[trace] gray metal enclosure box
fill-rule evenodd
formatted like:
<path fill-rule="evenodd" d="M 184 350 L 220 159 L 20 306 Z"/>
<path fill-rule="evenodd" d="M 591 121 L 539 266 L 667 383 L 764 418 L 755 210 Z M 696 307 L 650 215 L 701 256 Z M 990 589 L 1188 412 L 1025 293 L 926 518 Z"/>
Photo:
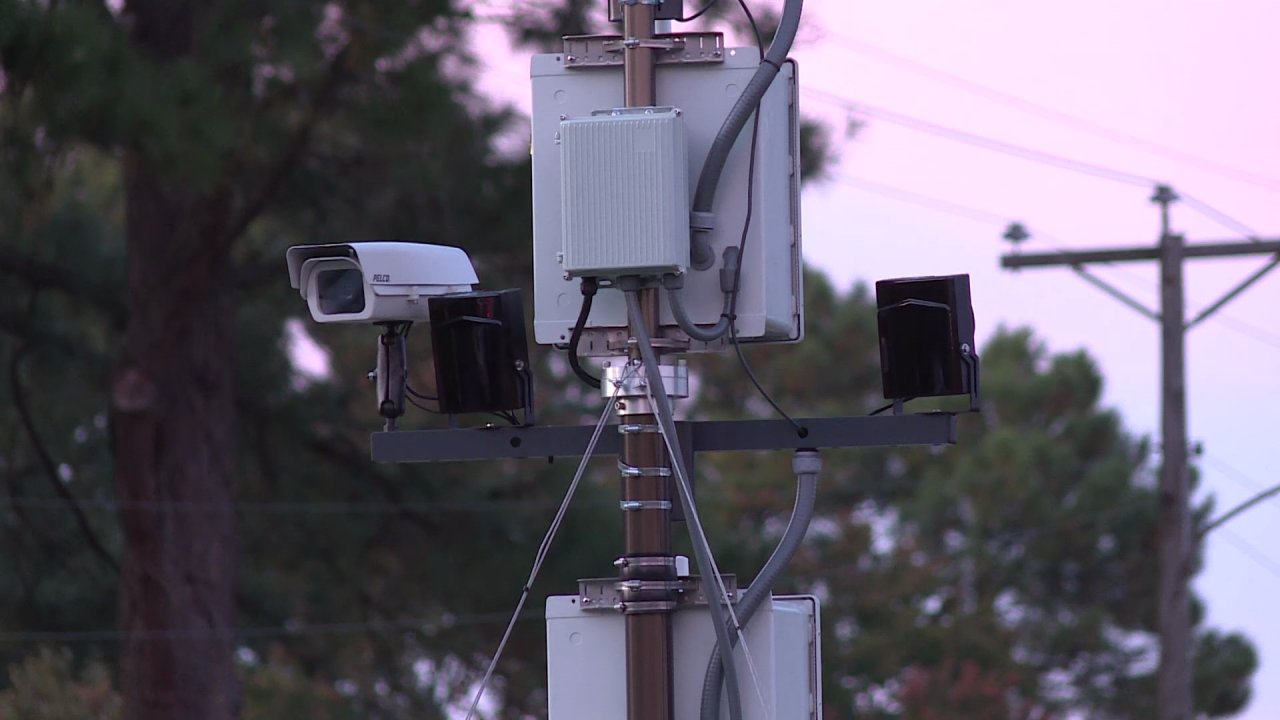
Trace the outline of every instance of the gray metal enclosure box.
<path fill-rule="evenodd" d="M 760 686 L 758 693 L 741 643 L 734 651 L 745 720 L 818 720 L 822 717 L 820 625 L 819 603 L 813 596 L 777 596 L 763 603 L 744 631 Z M 582 611 L 575 596 L 549 596 L 546 605 L 549 720 L 622 720 L 626 718 L 626 681 L 625 622 L 623 614 L 606 611 Z M 709 612 L 704 606 L 678 609 L 673 618 L 675 720 L 697 720 L 706 665 L 716 639 Z M 722 718 L 728 718 L 727 706 L 722 702 Z"/>
<path fill-rule="evenodd" d="M 743 342 L 795 342 L 803 338 L 803 300 L 800 234 L 797 72 L 794 62 L 786 62 L 762 101 L 751 215 L 738 309 L 739 335 Z M 561 54 L 537 54 L 531 60 L 535 342 L 542 344 L 566 344 L 578 314 L 582 298 L 577 280 L 566 280 L 560 258 L 564 228 L 560 147 L 562 121 L 623 106 L 623 72 L 621 67 L 565 67 Z M 759 54 L 755 48 L 727 48 L 723 63 L 662 64 L 657 67 L 657 105 L 681 109 L 686 134 L 690 197 L 708 151 L 726 116 L 759 65 Z M 722 309 L 719 275 L 724 247 L 739 245 L 746 216 L 748 159 L 753 123 L 749 122 L 731 150 L 713 206 L 715 227 L 709 236 L 716 262 L 709 271 L 687 271 L 684 296 L 694 322 L 714 325 Z M 596 296 L 580 348 L 582 354 L 606 354 L 606 342 L 625 340 L 626 308 L 620 291 L 605 288 Z M 681 338 L 663 293 L 661 313 L 662 336 Z M 705 344 L 693 342 L 692 351 L 708 349 Z"/>
<path fill-rule="evenodd" d="M 562 269 L 573 277 L 683 272 L 689 261 L 689 205 L 687 139 L 680 111 L 669 108 L 650 108 L 643 110 L 620 110 L 584 118 L 570 117 L 560 123 Z"/>

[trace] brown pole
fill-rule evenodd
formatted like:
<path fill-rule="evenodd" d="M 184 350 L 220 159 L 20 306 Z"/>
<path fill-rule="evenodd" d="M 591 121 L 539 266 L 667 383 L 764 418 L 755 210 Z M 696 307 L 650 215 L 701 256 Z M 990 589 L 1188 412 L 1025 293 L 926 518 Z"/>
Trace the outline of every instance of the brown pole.
<path fill-rule="evenodd" d="M 621 401 L 622 423 L 634 431 L 623 436 L 622 463 L 633 470 L 623 470 L 622 488 L 624 515 L 625 551 L 620 564 L 622 581 L 638 581 L 632 591 L 623 591 L 628 606 L 625 613 L 627 700 L 627 720 L 672 720 L 674 715 L 672 614 L 674 594 L 664 586 L 677 580 L 671 549 L 671 495 L 669 463 L 656 427 L 657 421 L 644 399 L 630 398 Z M 654 49 L 644 44 L 654 37 L 656 4 L 623 0 L 623 12 L 625 105 L 631 108 L 656 105 Z M 658 337 L 657 290 L 647 289 L 638 293 L 649 337 Z M 643 414 L 629 414 L 640 409 Z"/>
<path fill-rule="evenodd" d="M 1162 349 L 1162 458 L 1159 487 L 1158 533 L 1159 537 L 1159 629 L 1161 653 L 1158 671 L 1157 716 L 1161 720 L 1192 720 L 1191 623 L 1189 589 L 1190 526 L 1185 375 L 1185 323 L 1183 261 L 1184 238 L 1170 231 L 1169 204 L 1177 199 L 1171 189 L 1161 186 L 1153 199 L 1161 205 L 1162 231 L 1160 250 Z"/>

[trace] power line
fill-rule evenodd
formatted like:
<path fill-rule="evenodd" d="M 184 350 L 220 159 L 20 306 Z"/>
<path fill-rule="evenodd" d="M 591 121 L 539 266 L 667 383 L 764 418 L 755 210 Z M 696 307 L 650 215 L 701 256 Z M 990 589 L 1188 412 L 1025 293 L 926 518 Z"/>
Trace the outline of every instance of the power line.
<path fill-rule="evenodd" d="M 843 174 L 832 177 L 839 183 L 871 193 L 945 213 L 951 214 L 986 223 L 1004 224 L 1012 220 L 1006 216 L 984 210 L 866 179 Z"/>
<path fill-rule="evenodd" d="M 931 79 L 994 101 L 1117 143 L 1204 169 L 1246 183 L 1272 190 L 1280 190 L 1280 180 L 1245 171 L 1219 162 L 1155 143 L 1149 140 L 1104 126 L 955 75 L 919 62 L 906 58 L 839 33 L 828 31 L 829 35 L 837 45 Z"/>
<path fill-rule="evenodd" d="M 1179 192 L 1181 201 L 1190 208 L 1218 222 L 1226 227 L 1242 234 L 1252 241 L 1258 241 L 1260 234 L 1250 226 L 1234 218 L 1198 199 Z"/>
<path fill-rule="evenodd" d="M 1225 326 L 1264 344 L 1280 350 L 1280 335 L 1276 335 L 1233 317 L 1220 314 L 1212 319 L 1220 322 Z"/>
<path fill-rule="evenodd" d="M 181 630 L 143 630 L 133 631 L 111 630 L 83 631 L 22 631 L 0 632 L 0 643 L 91 642 L 115 642 L 123 640 L 195 640 L 228 636 L 246 639 L 254 639 L 366 632 L 379 632 L 416 631 L 435 633 L 453 628 L 503 623 L 510 619 L 510 613 L 496 613 L 460 615 L 445 614 L 429 620 L 372 621 L 320 624 L 289 624 L 278 626 L 218 629 L 212 628 Z M 525 620 L 545 617 L 542 611 L 528 611 L 519 618 Z"/>
<path fill-rule="evenodd" d="M 115 513 L 121 510 L 164 512 L 172 511 L 218 513 L 231 511 L 278 515 L 342 515 L 397 514 L 407 512 L 430 513 L 486 513 L 525 509 L 543 509 L 558 506 L 557 501 L 524 499 L 393 503 L 389 502 L 263 502 L 243 501 L 217 503 L 166 501 L 64 500 L 56 498 L 32 497 L 0 497 L 0 510 L 7 507 L 70 512 L 77 508 Z M 578 505 L 611 506 L 617 502 L 595 501 L 581 501 Z"/>
<path fill-rule="evenodd" d="M 1266 569 L 1280 579 L 1280 564 L 1233 532 L 1225 528 L 1220 528 L 1218 531 L 1222 537 L 1261 566 Z"/>
<path fill-rule="evenodd" d="M 1255 481 L 1242 472 L 1236 469 L 1219 458 L 1215 455 L 1206 454 L 1203 456 L 1206 463 L 1215 467 L 1219 473 L 1231 479 L 1252 492 L 1259 492 L 1263 489 L 1261 484 Z"/>
<path fill-rule="evenodd" d="M 1155 179 L 1041 151 L 974 134 L 846 98 L 820 90 L 802 88 L 802 93 L 809 95 L 820 101 L 854 112 L 883 120 L 922 132 L 1054 167 L 1126 184 L 1147 187 L 1159 184 Z"/>

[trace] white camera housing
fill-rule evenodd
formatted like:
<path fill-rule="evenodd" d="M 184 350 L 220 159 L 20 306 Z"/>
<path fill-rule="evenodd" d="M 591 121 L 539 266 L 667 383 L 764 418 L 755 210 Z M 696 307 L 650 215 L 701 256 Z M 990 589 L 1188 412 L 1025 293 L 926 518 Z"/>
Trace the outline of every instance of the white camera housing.
<path fill-rule="evenodd" d="M 478 279 L 468 255 L 460 248 L 411 242 L 389 241 L 371 241 L 338 244 L 293 246 L 286 252 L 291 284 L 306 299 L 313 319 L 320 323 L 369 323 L 425 320 L 430 316 L 424 297 L 471 292 Z"/>

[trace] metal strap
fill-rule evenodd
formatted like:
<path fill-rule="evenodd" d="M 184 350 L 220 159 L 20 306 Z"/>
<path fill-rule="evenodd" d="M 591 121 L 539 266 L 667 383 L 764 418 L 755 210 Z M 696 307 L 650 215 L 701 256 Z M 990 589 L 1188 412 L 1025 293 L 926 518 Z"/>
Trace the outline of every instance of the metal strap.
<path fill-rule="evenodd" d="M 618 468 L 623 477 L 672 477 L 672 470 L 668 467 L 641 467 L 631 466 L 619 461 Z"/>
<path fill-rule="evenodd" d="M 673 506 L 671 501 L 663 500 L 625 500 L 620 502 L 620 508 L 624 511 L 653 510 L 671 510 Z"/>
<path fill-rule="evenodd" d="M 614 606 L 614 609 L 626 614 L 643 614 L 672 612 L 676 606 L 676 601 L 638 601 L 636 602 L 621 602 Z"/>
<path fill-rule="evenodd" d="M 618 430 L 619 434 L 659 434 L 661 431 L 658 425 L 654 424 L 623 424 L 618 426 Z"/>
<path fill-rule="evenodd" d="M 684 580 L 653 580 L 629 579 L 615 583 L 615 588 L 624 592 L 642 592 L 647 591 L 680 592 L 684 591 Z"/>
<path fill-rule="evenodd" d="M 674 568 L 676 564 L 675 557 L 667 555 L 668 556 L 648 556 L 626 557 L 619 558 L 614 561 L 614 565 L 619 568 L 632 567 L 669 567 Z"/>

